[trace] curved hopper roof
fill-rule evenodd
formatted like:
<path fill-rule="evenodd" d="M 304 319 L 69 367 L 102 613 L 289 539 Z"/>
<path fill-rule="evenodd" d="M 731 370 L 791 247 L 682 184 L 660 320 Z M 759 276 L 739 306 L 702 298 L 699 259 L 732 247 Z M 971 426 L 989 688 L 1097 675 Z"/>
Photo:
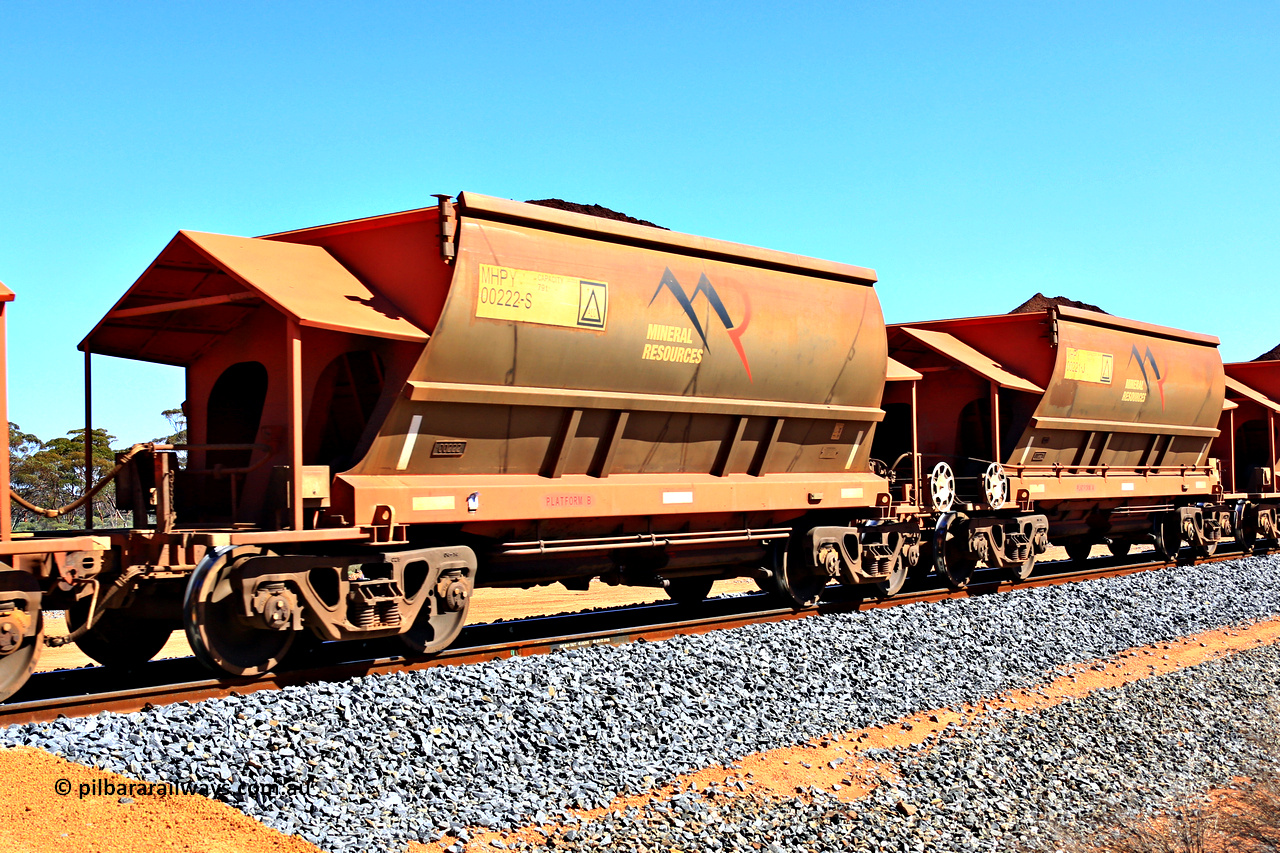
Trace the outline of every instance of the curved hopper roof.
<path fill-rule="evenodd" d="M 395 305 L 356 278 L 325 249 L 317 246 L 181 230 L 135 283 L 79 345 L 81 350 L 133 359 L 184 366 L 193 363 L 213 343 L 236 327 L 264 303 L 305 326 L 399 340 L 426 342 L 428 335 L 409 321 Z"/>

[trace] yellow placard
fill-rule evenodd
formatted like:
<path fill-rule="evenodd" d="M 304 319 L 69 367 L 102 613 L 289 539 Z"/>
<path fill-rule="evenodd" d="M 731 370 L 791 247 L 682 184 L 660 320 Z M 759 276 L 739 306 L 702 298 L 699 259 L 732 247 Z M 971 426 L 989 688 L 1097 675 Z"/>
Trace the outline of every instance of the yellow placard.
<path fill-rule="evenodd" d="M 1066 361 L 1064 378 L 1073 380 L 1103 384 L 1111 384 L 1113 374 L 1114 360 L 1113 354 L 1066 347 Z"/>
<path fill-rule="evenodd" d="M 570 276 L 484 264 L 480 264 L 475 317 L 602 331 L 606 328 L 608 309 L 608 285 L 604 282 L 585 280 Z"/>

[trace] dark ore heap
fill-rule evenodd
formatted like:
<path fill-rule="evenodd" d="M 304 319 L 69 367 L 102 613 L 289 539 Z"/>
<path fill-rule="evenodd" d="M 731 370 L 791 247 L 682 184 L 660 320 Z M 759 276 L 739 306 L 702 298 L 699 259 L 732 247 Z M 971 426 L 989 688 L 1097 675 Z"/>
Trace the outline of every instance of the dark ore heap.
<path fill-rule="evenodd" d="M 626 222 L 666 230 L 670 230 L 651 222 L 633 217 L 597 204 L 588 205 L 557 199 L 542 199 L 540 200 L 528 200 L 528 203 L 613 220 Z"/>
<path fill-rule="evenodd" d="M 1061 305 L 1108 314 L 1098 306 L 1069 299 L 1063 296 L 1047 297 L 1038 291 L 1033 297 L 1009 312 L 1010 314 L 1029 313 L 1044 311 L 1051 306 Z"/>
<path fill-rule="evenodd" d="M 1277 345 L 1276 347 L 1252 360 L 1254 361 L 1259 361 L 1280 360 L 1280 345 Z"/>

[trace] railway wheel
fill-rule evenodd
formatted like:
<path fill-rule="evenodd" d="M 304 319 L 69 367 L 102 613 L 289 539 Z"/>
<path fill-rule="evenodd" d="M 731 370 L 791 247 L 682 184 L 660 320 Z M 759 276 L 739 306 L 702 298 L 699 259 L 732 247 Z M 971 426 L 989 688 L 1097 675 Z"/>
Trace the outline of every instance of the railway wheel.
<path fill-rule="evenodd" d="M 775 545 L 773 551 L 774 561 L 771 592 L 787 604 L 796 608 L 806 608 L 816 604 L 831 577 L 823 566 L 814 565 L 812 557 L 806 553 L 805 537 L 793 535 L 783 544 Z"/>
<path fill-rule="evenodd" d="M 150 660 L 165 646 L 173 632 L 173 625 L 167 621 L 135 616 L 126 608 L 106 610 L 90 630 L 74 641 L 78 648 L 86 655 L 103 666 L 117 668 L 126 668 L 139 665 Z M 67 611 L 67 628 L 73 631 L 83 625 L 89 614 L 89 599 L 84 599 L 73 604 Z"/>
<path fill-rule="evenodd" d="M 1256 510 L 1246 501 L 1239 501 L 1234 509 L 1234 533 L 1235 541 L 1245 555 L 1251 554 L 1255 547 L 1258 535 Z"/>
<path fill-rule="evenodd" d="M 960 513 L 948 512 L 941 515 L 935 529 L 933 550 L 936 570 L 952 590 L 965 589 L 971 581 L 978 562 L 967 554 L 967 548 L 958 533 L 967 517 Z"/>
<path fill-rule="evenodd" d="M 1036 563 L 1036 555 L 1033 549 L 1027 559 L 1020 563 L 1013 564 L 1006 568 L 1006 572 L 1009 579 L 1015 582 L 1019 582 L 1027 580 L 1033 574 Z"/>
<path fill-rule="evenodd" d="M 1181 546 L 1181 529 L 1179 516 L 1175 513 L 1165 513 L 1162 517 L 1156 520 L 1154 524 L 1153 534 L 1156 556 L 1160 559 L 1167 561 L 1175 561 Z"/>
<path fill-rule="evenodd" d="M 1072 562 L 1083 565 L 1088 561 L 1092 548 L 1092 543 L 1085 541 L 1077 541 L 1068 543 L 1063 547 Z"/>
<path fill-rule="evenodd" d="M 317 661 L 317 657 L 323 655 L 324 641 L 309 630 L 294 631 L 294 639 L 292 644 L 278 666 L 279 671 L 303 669 L 315 666 Z"/>
<path fill-rule="evenodd" d="M 25 572 L 2 572 L 0 576 L 0 701 L 8 699 L 24 685 L 34 670 L 44 643 L 42 612 L 28 598 L 10 597 L 5 592 L 38 592 L 39 588 L 33 577 Z"/>
<path fill-rule="evenodd" d="M 1218 548 L 1220 541 L 1219 539 L 1213 539 L 1196 545 L 1195 552 L 1197 557 L 1206 558 L 1214 556 Z"/>
<path fill-rule="evenodd" d="M 470 580 L 458 573 L 446 573 L 440 577 L 418 614 L 413 626 L 408 632 L 400 635 L 401 641 L 415 651 L 424 655 L 434 655 L 444 650 L 456 639 L 465 624 L 471 598 L 472 589 Z"/>
<path fill-rule="evenodd" d="M 910 573 L 910 566 L 905 553 L 899 553 L 894 570 L 885 580 L 871 585 L 877 597 L 886 598 L 893 596 L 902 590 Z"/>
<path fill-rule="evenodd" d="M 210 550 L 197 566 L 189 579 L 183 603 L 184 629 L 195 657 L 211 669 L 233 676 L 256 676 L 274 669 L 288 652 L 294 640 L 294 632 L 289 629 L 279 630 L 262 627 L 259 621 L 242 616 L 239 591 L 233 580 L 238 568 L 247 559 L 268 554 L 262 549 L 251 546 L 225 546 Z"/>
<path fill-rule="evenodd" d="M 1112 556 L 1116 558 L 1123 558 L 1128 555 L 1133 544 L 1127 540 L 1110 540 L 1107 544 L 1108 549 Z"/>
<path fill-rule="evenodd" d="M 677 604 L 690 606 L 699 604 L 709 596 L 715 579 L 711 577 L 687 577 L 670 579 L 665 591 L 669 598 Z"/>
<path fill-rule="evenodd" d="M 1276 507 L 1273 503 L 1264 507 L 1256 507 L 1251 515 L 1252 521 L 1251 529 L 1254 533 L 1255 540 L 1260 540 L 1264 543 L 1261 547 L 1264 553 L 1269 553 L 1271 549 L 1280 544 L 1280 532 L 1277 528 L 1276 521 Z"/>

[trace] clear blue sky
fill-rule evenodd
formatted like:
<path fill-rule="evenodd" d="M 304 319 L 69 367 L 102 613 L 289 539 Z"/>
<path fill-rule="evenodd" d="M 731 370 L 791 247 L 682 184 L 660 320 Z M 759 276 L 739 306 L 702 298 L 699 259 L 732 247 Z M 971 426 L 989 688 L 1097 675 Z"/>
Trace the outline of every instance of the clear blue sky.
<path fill-rule="evenodd" d="M 609 206 L 679 230 L 874 267 L 887 319 L 895 321 L 1006 311 L 1038 291 L 1093 302 L 1115 314 L 1217 334 L 1227 360 L 1250 359 L 1280 342 L 1280 7 L 1273 3 L 815 4 L 787 3 L 29 3 L 6 0 L 0 8 L 0 277 L 19 294 L 10 311 L 10 418 L 47 439 L 80 423 L 82 358 L 74 346 L 180 228 L 250 235 L 428 205 L 432 193 L 468 190 L 517 199 L 553 196 Z M 160 411 L 183 399 L 180 371 L 99 357 L 95 362 L 95 419 L 125 443 L 167 433 Z"/>

